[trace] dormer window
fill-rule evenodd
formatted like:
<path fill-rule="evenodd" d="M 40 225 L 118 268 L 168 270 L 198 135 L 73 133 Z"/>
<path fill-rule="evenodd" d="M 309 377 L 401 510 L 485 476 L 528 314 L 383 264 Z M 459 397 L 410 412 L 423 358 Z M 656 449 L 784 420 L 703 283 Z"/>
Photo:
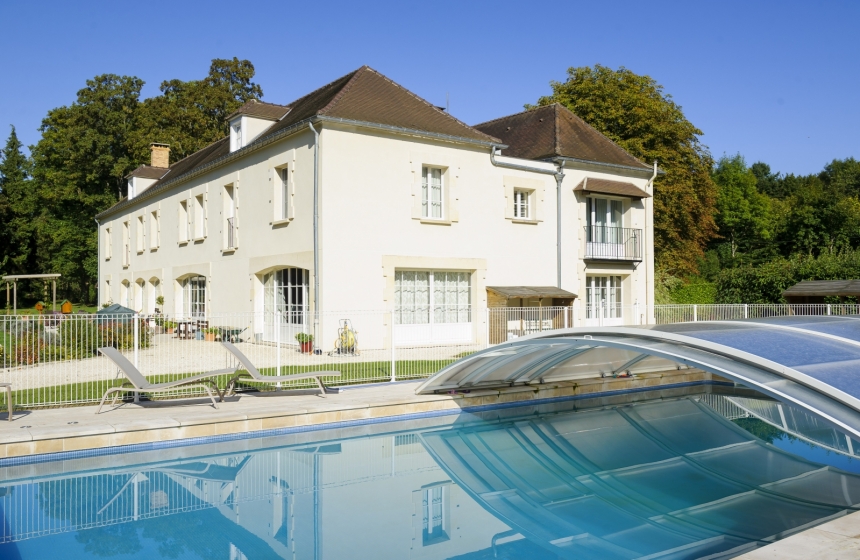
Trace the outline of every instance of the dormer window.
<path fill-rule="evenodd" d="M 231 124 L 231 152 L 240 149 L 244 146 L 243 142 L 243 138 L 242 119 L 240 118 Z"/>

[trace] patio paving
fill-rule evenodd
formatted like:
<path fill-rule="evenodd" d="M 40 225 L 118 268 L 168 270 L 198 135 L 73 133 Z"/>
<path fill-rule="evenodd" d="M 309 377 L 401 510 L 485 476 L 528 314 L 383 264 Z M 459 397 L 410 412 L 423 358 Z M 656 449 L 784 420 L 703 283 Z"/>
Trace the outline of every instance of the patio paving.
<path fill-rule="evenodd" d="M 128 403 L 112 408 L 106 405 L 100 414 L 96 414 L 97 406 L 26 410 L 16 410 L 12 422 L 6 421 L 6 414 L 0 414 L 0 459 L 38 454 L 91 449 L 225 434 L 250 433 L 271 429 L 330 424 L 343 421 L 391 417 L 430 411 L 455 410 L 473 406 L 512 402 L 579 395 L 599 395 L 608 391 L 649 388 L 680 383 L 711 381 L 711 375 L 697 370 L 674 371 L 648 374 L 628 379 L 599 378 L 567 383 L 517 387 L 500 390 L 484 390 L 463 394 L 416 395 L 415 391 L 422 381 L 373 384 L 349 388 L 323 398 L 314 392 L 286 391 L 242 394 L 228 398 L 215 410 L 207 398 Z"/>

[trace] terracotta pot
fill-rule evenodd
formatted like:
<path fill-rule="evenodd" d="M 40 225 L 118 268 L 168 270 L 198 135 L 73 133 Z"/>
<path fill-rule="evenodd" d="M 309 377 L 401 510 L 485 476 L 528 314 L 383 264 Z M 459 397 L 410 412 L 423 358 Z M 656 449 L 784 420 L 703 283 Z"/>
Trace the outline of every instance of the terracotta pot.
<path fill-rule="evenodd" d="M 307 342 L 300 342 L 300 351 L 303 353 L 311 353 L 313 349 L 313 344 L 312 340 Z"/>
<path fill-rule="evenodd" d="M 205 333 L 205 340 L 208 341 L 215 341 L 217 336 L 217 333 Z"/>
<path fill-rule="evenodd" d="M 166 331 L 167 334 L 174 334 L 175 330 L 175 328 L 167 328 Z"/>

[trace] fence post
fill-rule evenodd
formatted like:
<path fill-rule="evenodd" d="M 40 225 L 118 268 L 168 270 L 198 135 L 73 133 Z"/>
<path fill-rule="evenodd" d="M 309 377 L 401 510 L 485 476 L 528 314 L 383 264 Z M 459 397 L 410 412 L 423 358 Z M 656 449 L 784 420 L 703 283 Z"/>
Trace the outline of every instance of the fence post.
<path fill-rule="evenodd" d="M 749 314 L 748 313 L 749 304 L 744 304 L 744 318 L 747 319 Z"/>
<path fill-rule="evenodd" d="M 278 315 L 277 303 L 273 312 L 273 327 L 276 331 L 276 376 L 281 376 L 281 327 Z M 276 384 L 276 389 L 281 390 L 281 384 L 280 382 Z"/>
<path fill-rule="evenodd" d="M 831 304 L 827 304 L 826 313 L 828 316 L 831 315 Z"/>
<path fill-rule="evenodd" d="M 134 348 L 133 353 L 134 365 L 139 371 L 139 315 L 136 311 L 133 316 L 133 340 Z M 139 393 L 135 391 L 134 396 L 134 402 L 139 404 Z"/>
<path fill-rule="evenodd" d="M 564 327 L 565 329 L 569 328 L 569 319 L 568 315 L 570 311 L 571 307 L 569 307 L 565 309 L 564 310 L 563 314 L 564 318 Z"/>
<path fill-rule="evenodd" d="M 488 306 L 485 310 L 485 321 L 486 319 L 485 328 L 485 348 L 489 348 L 490 344 L 490 320 L 491 314 L 490 309 Z"/>
<path fill-rule="evenodd" d="M 390 381 L 395 383 L 396 379 L 396 359 L 395 340 L 394 336 L 395 332 L 394 323 L 395 316 L 394 311 L 390 311 L 390 339 L 391 353 L 390 357 L 391 365 L 391 377 Z"/>
<path fill-rule="evenodd" d="M 693 307 L 693 322 L 697 322 L 697 304 L 694 304 Z"/>

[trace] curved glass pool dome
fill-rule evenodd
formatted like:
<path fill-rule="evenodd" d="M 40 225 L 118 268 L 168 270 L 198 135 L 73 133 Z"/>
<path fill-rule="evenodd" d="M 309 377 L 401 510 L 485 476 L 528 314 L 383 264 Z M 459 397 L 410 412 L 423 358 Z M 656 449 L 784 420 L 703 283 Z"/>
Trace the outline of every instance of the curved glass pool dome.
<path fill-rule="evenodd" d="M 443 369 L 420 386 L 417 393 L 449 392 L 523 385 L 568 382 L 599 377 L 621 377 L 687 368 L 696 368 L 727 378 L 788 404 L 806 409 L 860 438 L 860 316 L 791 316 L 739 321 L 714 321 L 638 327 L 588 327 L 558 330 L 525 337 L 475 353 Z"/>

